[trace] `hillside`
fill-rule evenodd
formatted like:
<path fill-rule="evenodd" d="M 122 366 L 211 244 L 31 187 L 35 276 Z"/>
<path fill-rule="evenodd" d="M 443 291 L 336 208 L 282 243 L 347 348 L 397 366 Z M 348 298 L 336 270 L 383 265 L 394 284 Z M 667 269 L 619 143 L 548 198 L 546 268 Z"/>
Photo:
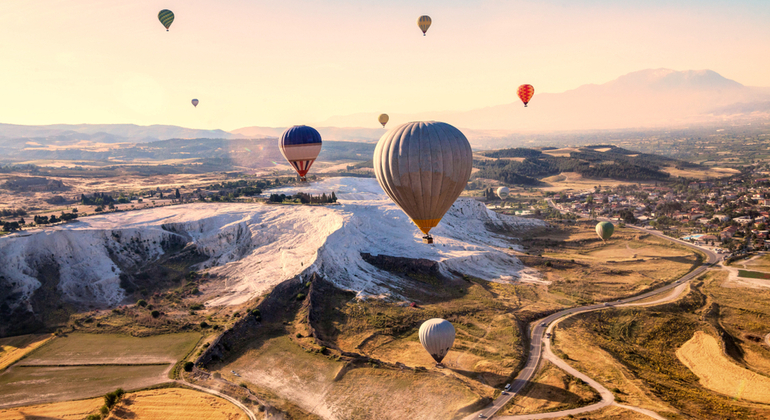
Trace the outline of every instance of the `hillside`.
<path fill-rule="evenodd" d="M 54 304 L 35 297 L 40 294 L 81 307 L 89 305 L 113 306 L 125 301 L 130 294 L 126 289 L 151 288 L 146 275 L 160 259 L 178 258 L 179 262 L 198 263 L 197 270 L 206 270 L 217 278 L 200 289 L 208 305 L 230 305 L 243 303 L 286 279 L 316 273 L 329 279 L 338 287 L 364 295 L 388 295 L 399 298 L 400 279 L 363 261 L 362 253 L 437 260 L 441 271 L 472 274 L 478 278 L 496 281 L 540 281 L 525 269 L 517 258 L 502 250 L 509 246 L 504 235 L 487 230 L 511 232 L 543 223 L 489 212 L 482 203 L 468 199 L 458 200 L 437 228 L 430 232 L 436 237 L 436 246 L 422 245 L 420 233 L 403 213 L 384 194 L 375 179 L 333 178 L 316 184 L 279 190 L 284 193 L 302 191 L 315 193 L 335 191 L 341 204 L 336 206 L 305 206 L 253 204 L 192 204 L 84 218 L 75 223 L 49 229 L 10 235 L 0 238 L 0 251 L 8 262 L 0 267 L 0 294 L 3 316 L 28 316 Z"/>
<path fill-rule="evenodd" d="M 566 172 L 575 172 L 586 178 L 607 178 L 632 181 L 665 181 L 672 176 L 663 170 L 668 167 L 683 168 L 698 168 L 698 165 L 653 154 L 638 153 L 614 146 L 597 145 L 579 148 L 561 149 L 542 149 L 512 148 L 480 153 L 474 161 L 474 167 L 480 170 L 474 174 L 479 178 L 493 179 L 510 184 L 539 185 L 540 179 Z"/>

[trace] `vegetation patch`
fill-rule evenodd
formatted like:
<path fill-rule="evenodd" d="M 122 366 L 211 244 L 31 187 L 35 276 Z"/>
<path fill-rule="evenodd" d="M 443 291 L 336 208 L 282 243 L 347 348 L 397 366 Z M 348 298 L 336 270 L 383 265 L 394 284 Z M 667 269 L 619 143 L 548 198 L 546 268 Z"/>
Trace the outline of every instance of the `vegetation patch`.
<path fill-rule="evenodd" d="M 738 273 L 739 277 L 770 280 L 770 273 L 752 271 L 744 270 L 739 270 Z"/>

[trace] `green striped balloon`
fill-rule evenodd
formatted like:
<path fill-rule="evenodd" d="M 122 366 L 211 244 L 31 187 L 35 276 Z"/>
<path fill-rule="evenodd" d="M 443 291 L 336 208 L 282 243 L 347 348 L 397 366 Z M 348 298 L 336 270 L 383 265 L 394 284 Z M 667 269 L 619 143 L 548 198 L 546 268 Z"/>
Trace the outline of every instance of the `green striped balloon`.
<path fill-rule="evenodd" d="M 158 17 L 158 18 L 163 25 L 166 28 L 167 32 L 169 28 L 174 20 L 174 16 L 173 12 L 167 9 L 164 9 L 159 12 Z"/>

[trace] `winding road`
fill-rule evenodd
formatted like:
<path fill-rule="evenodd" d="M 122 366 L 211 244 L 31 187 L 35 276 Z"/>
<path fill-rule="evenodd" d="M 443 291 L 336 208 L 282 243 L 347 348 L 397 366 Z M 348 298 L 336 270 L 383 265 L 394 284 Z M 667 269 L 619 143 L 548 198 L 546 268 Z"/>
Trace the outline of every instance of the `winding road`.
<path fill-rule="evenodd" d="M 684 241 L 666 236 L 657 231 L 640 228 L 633 226 L 627 226 L 641 231 L 679 244 L 703 253 L 707 256 L 707 261 L 682 277 L 677 281 L 637 296 L 623 299 L 610 303 L 605 303 L 567 309 L 553 314 L 536 322 L 531 332 L 529 356 L 525 365 L 511 385 L 510 391 L 501 395 L 489 406 L 463 419 L 492 418 L 531 381 L 537 371 L 541 359 L 545 358 L 570 374 L 583 380 L 599 392 L 602 398 L 600 402 L 592 405 L 575 409 L 556 412 L 516 416 L 502 416 L 497 418 L 507 420 L 522 420 L 552 418 L 583 413 L 600 409 L 615 404 L 613 394 L 603 386 L 570 366 L 551 352 L 550 341 L 545 339 L 545 333 L 551 331 L 556 322 L 576 314 L 600 310 L 618 306 L 626 306 L 649 305 L 675 299 L 684 289 L 683 285 L 701 274 L 720 260 L 719 256 L 713 251 L 693 245 Z M 675 289 L 679 292 L 655 302 L 640 303 L 634 303 Z M 659 415 L 651 411 L 629 406 L 621 407 L 643 413 L 653 418 L 662 419 Z M 553 202 L 549 200 L 549 205 L 561 211 Z M 770 340 L 770 334 L 766 339 Z"/>

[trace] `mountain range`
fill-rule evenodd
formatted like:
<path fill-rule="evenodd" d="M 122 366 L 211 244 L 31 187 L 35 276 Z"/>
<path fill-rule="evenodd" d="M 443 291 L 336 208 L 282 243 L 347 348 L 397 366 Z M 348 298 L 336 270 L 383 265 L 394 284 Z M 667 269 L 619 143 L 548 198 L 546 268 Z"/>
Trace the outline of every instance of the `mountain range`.
<path fill-rule="evenodd" d="M 668 69 L 648 69 L 627 74 L 607 83 L 586 85 L 560 93 L 536 93 L 526 109 L 517 98 L 511 103 L 464 111 L 441 111 L 410 114 L 389 113 L 392 122 L 423 120 L 440 120 L 461 128 L 474 147 L 487 148 L 490 142 L 532 133 L 618 129 L 634 129 L 745 121 L 770 117 L 770 88 L 745 86 L 710 70 L 677 71 Z M 168 125 L 141 126 L 132 124 L 62 124 L 39 126 L 0 124 L 0 146 L 11 139 L 30 138 L 42 143 L 72 144 L 83 140 L 102 143 L 145 143 L 159 140 L 201 138 L 229 139 L 279 137 L 286 127 L 245 127 L 230 131 L 193 129 Z M 376 120 L 378 111 L 333 117 L 311 125 L 318 128 L 324 139 L 375 143 L 384 132 Z"/>

